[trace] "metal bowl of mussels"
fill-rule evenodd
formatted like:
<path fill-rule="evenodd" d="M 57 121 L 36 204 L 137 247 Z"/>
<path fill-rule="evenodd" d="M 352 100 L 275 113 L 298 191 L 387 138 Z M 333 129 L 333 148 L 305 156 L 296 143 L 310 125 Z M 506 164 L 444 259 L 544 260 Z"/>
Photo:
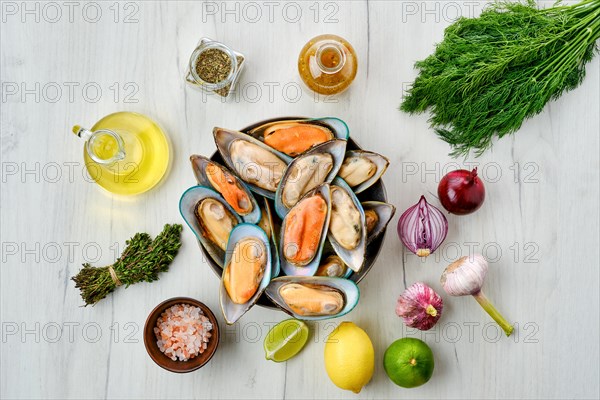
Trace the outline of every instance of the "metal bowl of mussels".
<path fill-rule="evenodd" d="M 374 265 L 383 244 L 388 223 L 396 209 L 387 202 L 387 195 L 381 178 L 389 162 L 383 156 L 364 150 L 349 137 L 347 124 L 336 118 L 281 117 L 261 121 L 237 131 L 215 128 L 215 140 L 218 149 L 210 158 L 194 155 L 190 157 L 198 185 L 185 191 L 180 202 L 180 212 L 197 237 L 199 246 L 206 260 L 217 276 L 222 277 L 224 265 L 230 265 L 236 241 L 240 243 L 248 235 L 261 238 L 255 246 L 267 245 L 270 250 L 264 273 L 253 296 L 235 302 L 228 312 L 223 305 L 225 293 L 232 293 L 221 278 L 221 303 L 226 322 L 233 323 L 254 304 L 268 308 L 280 309 L 300 319 L 308 314 L 299 315 L 272 294 L 286 284 L 289 276 L 308 287 L 330 284 L 327 277 L 337 277 L 329 295 L 340 293 L 345 304 L 333 317 L 342 315 L 351 310 L 355 304 L 348 304 L 351 297 L 356 304 L 359 294 L 356 284 L 362 280 Z M 304 207 L 310 207 L 311 196 L 326 198 L 328 207 L 322 216 L 328 218 L 320 237 L 320 242 L 303 261 L 304 249 L 290 251 L 284 246 L 285 232 L 290 232 L 285 222 Z M 240 133 L 277 154 L 286 163 L 284 172 L 275 177 L 280 184 L 261 182 L 255 166 L 247 161 L 252 157 L 252 146 L 240 147 L 235 159 L 227 151 L 233 154 L 233 143 Z M 337 230 L 332 211 L 336 210 L 334 198 L 343 199 L 344 195 L 359 210 L 364 230 L 348 223 L 349 218 L 338 218 L 336 223 L 344 225 Z M 329 184 L 323 183 L 302 192 L 288 182 L 303 182 L 297 171 L 311 171 L 316 177 L 320 173 Z M 212 229 L 202 218 L 203 212 L 210 213 L 216 207 L 230 218 Z M 244 182 L 239 188 L 247 193 L 232 193 L 216 182 L 216 177 L 231 183 L 229 174 Z M 357 175 L 357 171 L 363 171 L 365 159 L 376 170 L 367 177 Z M 296 140 L 281 143 L 277 134 L 284 132 L 296 134 Z M 349 229 L 353 233 L 353 226 L 360 234 L 345 236 L 337 233 Z M 309 138 L 319 144 L 302 147 L 306 143 L 298 138 Z M 332 134 L 326 140 L 317 138 L 322 134 L 319 129 Z M 239 169 L 235 162 L 246 163 L 248 171 Z M 328 316 L 317 316 L 302 319 L 323 319 Z M 267 232 L 264 238 L 254 231 Z M 321 155 L 328 153 L 327 160 L 320 159 Z M 328 169 L 319 169 L 329 161 Z M 220 234 L 221 245 L 216 244 Z M 314 215 L 314 211 L 308 208 L 308 212 Z"/>

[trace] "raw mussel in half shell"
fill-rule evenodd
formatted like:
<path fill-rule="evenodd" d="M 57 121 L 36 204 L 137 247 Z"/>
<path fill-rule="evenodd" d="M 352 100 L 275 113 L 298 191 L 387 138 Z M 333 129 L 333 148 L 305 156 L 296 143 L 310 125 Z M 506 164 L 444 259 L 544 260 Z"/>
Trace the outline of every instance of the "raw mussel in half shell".
<path fill-rule="evenodd" d="M 361 150 L 351 150 L 346 153 L 344 161 L 340 169 L 338 174 L 353 190 L 357 194 L 365 190 L 379 180 L 386 170 L 389 164 L 389 160 L 385 157 L 379 154 L 373 152 Z"/>
<path fill-rule="evenodd" d="M 276 193 L 275 200 L 275 206 L 277 214 L 283 219 L 288 211 L 308 192 L 323 183 L 330 183 L 338 173 L 343 161 L 347 142 L 345 140 L 335 139 L 319 145 L 300 155 L 291 162 L 285 172 Z"/>
<path fill-rule="evenodd" d="M 218 193 L 210 188 L 202 186 L 195 186 L 190 188 L 182 195 L 179 205 L 180 213 L 203 247 L 218 266 L 223 267 L 224 263 L 226 247 L 230 233 L 235 226 L 242 222 L 241 219 L 227 203 L 222 198 Z"/>
<path fill-rule="evenodd" d="M 191 155 L 190 159 L 195 176 L 199 185 L 210 187 L 219 192 L 224 199 L 245 222 L 256 224 L 260 219 L 260 210 L 257 202 L 251 192 L 241 180 L 225 167 L 203 156 L 197 155 Z"/>
<path fill-rule="evenodd" d="M 314 275 L 319 265 L 322 251 L 328 230 L 330 214 L 330 189 L 329 184 L 322 184 L 305 195 L 290 211 L 283 220 L 280 236 L 279 248 L 281 267 L 286 275 Z"/>
<path fill-rule="evenodd" d="M 225 319 L 228 324 L 233 324 L 255 304 L 270 282 L 272 275 L 271 266 L 272 268 L 271 252 L 269 240 L 264 231 L 256 225 L 243 223 L 238 225 L 232 230 L 227 247 L 224 270 L 221 278 L 220 297 L 221 308 Z"/>
<path fill-rule="evenodd" d="M 315 146 L 336 138 L 347 140 L 349 131 L 347 126 L 342 120 L 335 118 L 322 118 L 320 119 L 306 119 L 274 121 L 264 124 L 253 129 L 248 132 L 249 134 L 273 148 L 291 157 L 295 157 Z"/>
<path fill-rule="evenodd" d="M 343 316 L 352 310 L 358 302 L 360 294 L 357 285 L 349 279 L 341 278 L 313 276 L 314 277 L 296 276 L 284 276 L 272 280 L 265 292 L 269 298 L 287 313 L 298 319 L 309 320 L 319 320 Z"/>
<path fill-rule="evenodd" d="M 364 208 L 367 233 L 367 245 L 385 231 L 387 226 L 395 214 L 396 209 L 394 205 L 388 203 L 376 201 L 367 201 L 361 203 Z"/>
<path fill-rule="evenodd" d="M 214 128 L 213 133 L 217 148 L 228 167 L 232 169 L 241 180 L 245 182 L 252 191 L 259 194 L 272 199 L 275 197 L 275 192 L 281 181 L 283 174 L 291 160 L 288 156 L 273 149 L 249 135 L 236 131 L 219 128 Z"/>
<path fill-rule="evenodd" d="M 364 262 L 365 257 L 366 245 L 365 215 L 361 204 L 349 186 L 341 178 L 335 178 L 331 187 L 331 215 L 328 234 L 328 238 L 335 252 L 344 262 L 349 268 L 356 272 L 360 270 Z"/>
<path fill-rule="evenodd" d="M 340 257 L 334 254 L 331 254 L 324 258 L 316 271 L 315 276 L 338 277 L 348 277 L 352 272 L 343 261 Z"/>

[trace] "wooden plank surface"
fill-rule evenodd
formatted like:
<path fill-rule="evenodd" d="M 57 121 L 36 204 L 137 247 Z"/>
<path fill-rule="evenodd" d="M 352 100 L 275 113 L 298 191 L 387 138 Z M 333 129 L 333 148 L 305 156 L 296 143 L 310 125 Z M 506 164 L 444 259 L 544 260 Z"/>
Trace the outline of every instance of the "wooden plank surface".
<path fill-rule="evenodd" d="M 413 62 L 428 55 L 448 24 L 459 14 L 469 16 L 481 12 L 485 2 L 402 1 L 294 2 L 145 2 L 2 3 L 1 44 L 1 128 L 2 142 L 1 239 L 2 243 L 1 294 L 1 398 L 466 398 L 597 398 L 599 394 L 598 230 L 600 70 L 598 57 L 587 68 L 588 76 L 581 87 L 549 105 L 542 114 L 527 122 L 516 135 L 502 140 L 480 159 L 454 160 L 447 155 L 449 148 L 427 127 L 427 116 L 412 117 L 398 111 L 403 89 L 414 79 Z M 360 287 L 362 296 L 358 307 L 342 320 L 352 320 L 368 332 L 377 351 L 374 380 L 357 397 L 338 389 L 328 380 L 323 363 L 324 339 L 338 321 L 315 323 L 310 343 L 299 356 L 281 365 L 265 361 L 261 343 L 270 326 L 287 317 L 282 313 L 256 307 L 233 327 L 226 327 L 221 316 L 222 342 L 213 360 L 199 371 L 182 376 L 166 372 L 154 364 L 144 350 L 141 331 L 148 312 L 159 302 L 172 296 L 192 296 L 218 311 L 218 280 L 202 258 L 190 229 L 183 231 L 183 246 L 171 268 L 158 282 L 120 289 L 96 306 L 84 308 L 70 278 L 84 262 L 108 265 L 129 236 L 141 230 L 157 235 L 164 223 L 183 223 L 176 207 L 181 193 L 194 182 L 187 158 L 192 153 L 210 155 L 215 149 L 211 133 L 213 126 L 239 128 L 262 119 L 285 115 L 336 116 L 346 120 L 357 143 L 389 157 L 392 163 L 385 177 L 389 199 L 400 210 L 390 227 L 381 257 Z M 157 120 L 169 134 L 173 147 L 173 163 L 168 177 L 157 189 L 134 199 L 112 198 L 83 177 L 82 142 L 69 133 L 72 124 L 90 126 L 104 115 L 121 110 L 141 112 Z M 514 337 L 504 338 L 473 299 L 445 297 L 444 315 L 437 327 L 426 334 L 405 328 L 394 312 L 396 297 L 411 283 L 422 280 L 441 292 L 438 278 L 446 265 L 472 248 L 492 259 L 485 289 L 488 296 L 517 327 Z M 484 207 L 473 216 L 449 217 L 450 231 L 443 248 L 424 262 L 405 252 L 394 230 L 399 214 L 425 193 L 435 203 L 436 186 L 444 172 L 477 163 L 488 193 Z M 350 90 L 336 98 L 317 98 L 301 88 L 296 68 L 297 53 L 307 40 L 320 33 L 337 33 L 352 42 L 359 56 L 359 73 Z M 246 55 L 248 62 L 236 97 L 226 103 L 185 88 L 183 77 L 189 55 L 202 35 L 218 39 Z M 389 382 L 382 367 L 383 352 L 392 341 L 405 336 L 423 338 L 435 352 L 436 369 L 429 384 L 409 391 Z"/>

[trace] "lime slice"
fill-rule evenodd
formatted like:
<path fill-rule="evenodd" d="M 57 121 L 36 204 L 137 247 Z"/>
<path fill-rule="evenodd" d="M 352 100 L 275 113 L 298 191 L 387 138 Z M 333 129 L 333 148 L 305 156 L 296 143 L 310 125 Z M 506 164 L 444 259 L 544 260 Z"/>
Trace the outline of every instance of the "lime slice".
<path fill-rule="evenodd" d="M 303 348 L 307 341 L 308 337 L 308 326 L 302 321 L 294 319 L 289 319 L 281 322 L 274 326 L 268 333 L 264 341 L 264 347 L 266 359 L 278 362 L 283 362 L 293 357 Z"/>

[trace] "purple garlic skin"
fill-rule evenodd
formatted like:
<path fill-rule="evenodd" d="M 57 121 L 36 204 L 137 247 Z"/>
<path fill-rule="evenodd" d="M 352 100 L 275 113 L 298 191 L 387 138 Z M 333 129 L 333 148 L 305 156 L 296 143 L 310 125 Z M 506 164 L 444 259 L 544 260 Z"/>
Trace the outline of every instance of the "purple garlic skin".
<path fill-rule="evenodd" d="M 403 318 L 404 322 L 407 326 L 421 330 L 429 330 L 435 325 L 441 316 L 443 308 L 443 299 L 432 288 L 421 282 L 417 282 L 406 289 L 398 299 L 396 307 L 396 313 L 399 317 Z"/>

